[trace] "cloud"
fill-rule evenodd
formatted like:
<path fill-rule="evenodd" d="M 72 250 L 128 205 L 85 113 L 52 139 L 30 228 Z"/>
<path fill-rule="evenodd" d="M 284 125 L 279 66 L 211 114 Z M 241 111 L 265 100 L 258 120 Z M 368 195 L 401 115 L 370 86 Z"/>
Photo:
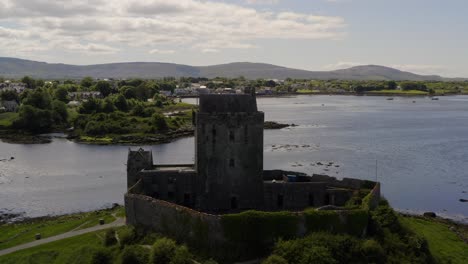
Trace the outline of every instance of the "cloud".
<path fill-rule="evenodd" d="M 151 54 L 173 54 L 177 52 L 174 50 L 165 50 L 153 49 L 148 52 Z"/>
<path fill-rule="evenodd" d="M 250 5 L 255 4 L 276 4 L 280 1 L 278 0 L 246 0 L 244 1 L 248 4 L 252 4 Z"/>
<path fill-rule="evenodd" d="M 345 61 L 341 61 L 333 64 L 324 65 L 326 66 L 322 67 L 326 70 L 333 70 L 344 69 L 357 66 L 364 65 L 369 65 L 365 63 L 355 62 Z"/>
<path fill-rule="evenodd" d="M 220 50 L 212 48 L 206 48 L 201 51 L 204 53 L 219 53 L 220 51 Z"/>
<path fill-rule="evenodd" d="M 5 43 L 13 38 L 24 46 L 40 43 L 42 49 L 48 49 L 52 51 L 77 52 L 84 52 L 96 54 L 105 54 L 123 52 L 133 49 L 144 48 L 151 51 L 154 46 L 160 44 L 175 45 L 181 48 L 202 52 L 227 49 L 248 49 L 257 48 L 256 41 L 281 39 L 292 40 L 338 39 L 345 36 L 346 23 L 343 18 L 332 16 L 319 16 L 309 13 L 261 11 L 251 7 L 214 1 L 178 0 L 179 1 L 153 0 L 98 1 L 80 0 L 69 1 L 61 0 L 0 0 L 0 39 L 0 53 L 10 51 L 15 47 L 6 47 Z M 165 51 L 155 52 L 160 54 Z"/>
<path fill-rule="evenodd" d="M 395 65 L 389 66 L 403 71 L 406 71 L 419 74 L 432 75 L 438 75 L 446 73 L 448 69 L 445 66 L 439 65 L 419 64 L 398 64 L 400 65 Z"/>

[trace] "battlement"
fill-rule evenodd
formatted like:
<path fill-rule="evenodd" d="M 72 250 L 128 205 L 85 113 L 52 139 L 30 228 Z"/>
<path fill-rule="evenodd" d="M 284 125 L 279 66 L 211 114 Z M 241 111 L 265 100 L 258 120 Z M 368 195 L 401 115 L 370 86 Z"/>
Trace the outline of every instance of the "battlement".
<path fill-rule="evenodd" d="M 247 94 L 232 94 L 228 95 L 212 94 L 205 95 L 200 95 L 200 113 L 236 113 L 240 112 L 251 113 L 258 112 L 256 101 L 255 97 L 251 95 Z"/>

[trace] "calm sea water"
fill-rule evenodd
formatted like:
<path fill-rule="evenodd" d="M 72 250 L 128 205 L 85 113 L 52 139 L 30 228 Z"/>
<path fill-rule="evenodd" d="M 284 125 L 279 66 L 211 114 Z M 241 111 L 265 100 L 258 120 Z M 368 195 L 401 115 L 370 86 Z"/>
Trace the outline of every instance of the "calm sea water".
<path fill-rule="evenodd" d="M 283 169 L 326 174 L 340 178 L 349 177 L 382 181 L 384 195 L 394 207 L 402 211 L 418 212 L 431 211 L 463 221 L 468 223 L 468 203 L 462 203 L 458 199 L 468 199 L 468 96 L 441 97 L 439 101 L 433 101 L 427 98 L 396 98 L 391 101 L 383 97 L 325 96 L 299 96 L 284 98 L 258 98 L 259 109 L 265 112 L 266 120 L 298 124 L 296 128 L 265 131 L 264 154 L 264 169 Z M 0 160 L 8 159 L 0 162 L 0 211 L 24 212 L 28 216 L 36 216 L 92 210 L 115 203 L 122 203 L 126 185 L 125 165 L 128 146 L 96 146 L 76 144 L 65 139 L 55 139 L 51 144 L 39 145 L 27 145 L 0 143 Z M 168 144 L 144 147 L 152 150 L 157 163 L 193 163 L 194 138 L 185 138 Z M 316 163 L 333 161 L 337 166 L 327 168 Z"/>

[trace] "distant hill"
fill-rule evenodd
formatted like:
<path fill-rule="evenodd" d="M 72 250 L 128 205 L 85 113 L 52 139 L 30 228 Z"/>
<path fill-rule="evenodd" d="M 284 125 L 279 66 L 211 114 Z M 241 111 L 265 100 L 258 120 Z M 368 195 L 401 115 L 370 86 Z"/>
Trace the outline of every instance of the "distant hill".
<path fill-rule="evenodd" d="M 249 79 L 266 78 L 283 79 L 288 78 L 319 79 L 364 80 L 402 80 L 421 81 L 432 80 L 439 81 L 448 79 L 435 75 L 420 75 L 402 71 L 387 67 L 374 65 L 358 66 L 346 69 L 330 71 L 310 71 L 288 68 L 269 64 L 242 62 L 233 63 L 209 66 L 192 66 L 169 63 L 147 62 L 114 63 L 82 66 L 62 64 L 55 64 L 12 58 L 0 57 L 0 76 L 12 78 L 18 78 L 26 75 L 37 78 L 52 79 L 63 79 L 67 78 L 74 79 L 82 78 L 86 76 L 91 76 L 97 78 L 130 78 L 134 77 L 145 78 L 159 78 L 171 76 L 176 77 L 205 77 L 209 78 L 218 77 L 236 77 L 243 76 Z"/>

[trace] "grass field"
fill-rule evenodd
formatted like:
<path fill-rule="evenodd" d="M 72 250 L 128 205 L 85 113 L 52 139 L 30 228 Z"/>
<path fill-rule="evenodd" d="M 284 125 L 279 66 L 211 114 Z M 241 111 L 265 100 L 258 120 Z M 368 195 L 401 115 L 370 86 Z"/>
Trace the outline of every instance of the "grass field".
<path fill-rule="evenodd" d="M 0 127 L 7 127 L 11 125 L 13 121 L 18 115 L 18 113 L 7 112 L 5 113 L 0 113 Z"/>
<path fill-rule="evenodd" d="M 428 242 L 429 248 L 431 252 L 438 262 L 443 263 L 463 264 L 468 263 L 468 245 L 452 231 L 449 229 L 450 225 L 446 223 L 414 217 L 401 217 L 400 221 L 401 221 L 403 225 L 409 228 L 416 233 L 425 237 Z"/>
<path fill-rule="evenodd" d="M 116 218 L 111 214 L 122 215 L 123 206 L 112 210 L 102 210 L 93 212 L 74 214 L 42 219 L 32 219 L 34 220 L 13 224 L 6 224 L 0 225 L 0 249 L 4 249 L 29 242 L 34 241 L 36 233 L 40 233 L 43 239 L 44 238 L 57 235 L 76 229 L 81 229 L 99 225 L 99 219 L 104 219 L 105 223 L 113 222 Z"/>
<path fill-rule="evenodd" d="M 0 257 L 0 263 L 5 264 L 29 264 L 34 263 L 43 264 L 57 264 L 90 263 L 92 253 L 98 248 L 102 246 L 102 239 L 104 236 L 105 231 L 99 231 L 57 241 L 23 250 Z"/>

